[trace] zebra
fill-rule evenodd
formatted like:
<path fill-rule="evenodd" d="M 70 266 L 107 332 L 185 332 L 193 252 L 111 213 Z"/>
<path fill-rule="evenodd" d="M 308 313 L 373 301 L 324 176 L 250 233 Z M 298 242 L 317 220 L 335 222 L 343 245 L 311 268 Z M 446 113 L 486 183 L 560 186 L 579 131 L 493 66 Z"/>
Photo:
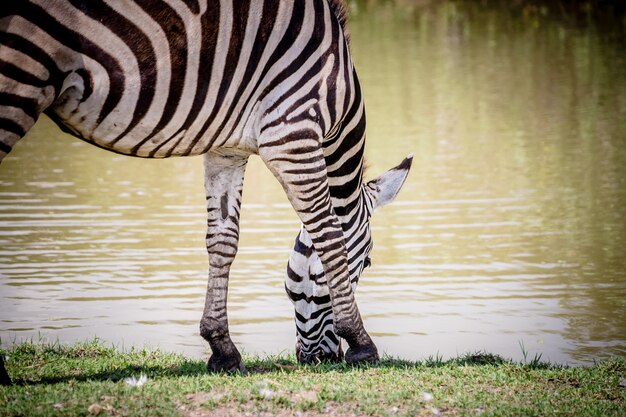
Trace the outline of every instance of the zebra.
<path fill-rule="evenodd" d="M 98 147 L 124 155 L 147 158 L 203 155 L 207 216 L 206 244 L 210 267 L 204 308 L 200 322 L 200 335 L 209 343 L 212 353 L 206 365 L 210 371 L 243 371 L 241 356 L 229 335 L 226 305 L 229 271 L 237 251 L 243 178 L 248 157 L 257 154 L 280 183 L 303 225 L 289 260 L 287 288 L 296 304 L 297 322 L 315 320 L 319 300 L 307 295 L 307 284 L 327 291 L 319 310 L 327 318 L 332 310 L 332 327 L 323 327 L 349 344 L 344 359 L 350 363 L 378 361 L 378 350 L 363 325 L 352 288 L 362 271 L 372 246 L 368 219 L 373 209 L 395 198 L 409 171 L 411 157 L 371 182 L 363 184 L 363 154 L 365 135 L 365 114 L 358 78 L 349 52 L 345 8 L 341 0 L 24 0 L 4 3 L 0 12 L 0 162 L 44 113 L 64 131 Z M 299 342 L 300 360 L 338 349 L 325 347 L 303 339 Z M 9 380 L 2 362 L 0 380 Z M 307 248 L 315 248 L 306 256 L 300 256 Z M 314 277 L 300 271 L 315 271 Z M 305 295 L 304 304 L 297 299 Z"/>

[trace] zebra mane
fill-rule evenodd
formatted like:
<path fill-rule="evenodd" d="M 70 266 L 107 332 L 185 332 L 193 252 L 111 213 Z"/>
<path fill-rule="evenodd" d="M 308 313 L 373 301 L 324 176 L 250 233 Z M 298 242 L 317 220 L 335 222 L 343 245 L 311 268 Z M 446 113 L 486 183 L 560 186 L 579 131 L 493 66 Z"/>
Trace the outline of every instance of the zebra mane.
<path fill-rule="evenodd" d="M 342 28 L 346 40 L 349 44 L 349 38 L 350 38 L 347 26 L 348 14 L 348 8 L 344 0 L 328 0 L 331 9 L 335 15 Z"/>

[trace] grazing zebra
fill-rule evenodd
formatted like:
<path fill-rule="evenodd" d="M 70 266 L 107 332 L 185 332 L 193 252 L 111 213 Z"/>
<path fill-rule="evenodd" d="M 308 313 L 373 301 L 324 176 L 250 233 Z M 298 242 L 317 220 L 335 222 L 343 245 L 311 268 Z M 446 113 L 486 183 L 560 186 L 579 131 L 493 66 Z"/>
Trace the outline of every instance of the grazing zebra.
<path fill-rule="evenodd" d="M 4 2 L 0 11 L 0 162 L 43 112 L 67 132 L 97 146 L 120 154 L 152 158 L 204 154 L 205 184 L 208 219 L 206 241 L 210 267 L 205 304 L 199 331 L 213 350 L 207 366 L 210 370 L 241 370 L 241 357 L 229 335 L 226 308 L 229 269 L 237 252 L 242 184 L 248 156 L 257 153 L 281 184 L 303 225 L 290 259 L 287 288 L 295 306 L 298 326 L 325 318 L 319 328 L 325 331 L 323 339 L 310 337 L 316 330 L 299 328 L 299 357 L 304 361 L 323 352 L 338 352 L 337 336 L 347 340 L 346 362 L 377 361 L 378 351 L 363 326 L 350 283 L 356 284 L 371 248 L 369 217 L 373 208 L 391 200 L 397 193 L 409 170 L 411 158 L 366 185 L 362 181 L 365 119 L 363 103 L 345 35 L 345 14 L 341 0 L 24 0 Z"/>

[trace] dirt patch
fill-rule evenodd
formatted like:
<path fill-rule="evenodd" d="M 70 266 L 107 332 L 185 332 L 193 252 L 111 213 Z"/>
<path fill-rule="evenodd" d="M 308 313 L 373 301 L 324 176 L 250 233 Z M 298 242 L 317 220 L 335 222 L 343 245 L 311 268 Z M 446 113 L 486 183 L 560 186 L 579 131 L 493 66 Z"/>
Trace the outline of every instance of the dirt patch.
<path fill-rule="evenodd" d="M 315 410 L 300 411 L 289 408 L 277 408 L 270 411 L 264 410 L 257 408 L 258 403 L 250 400 L 250 403 L 244 404 L 233 402 L 222 404 L 210 409 L 199 407 L 195 408 L 191 403 L 190 407 L 184 406 L 178 407 L 184 417 L 365 417 L 348 410 L 339 404 L 332 402 L 327 403 L 324 407 L 322 412 Z M 292 395 L 293 401 L 317 401 L 317 391 L 302 391 Z M 204 394 L 211 394 L 209 393 L 196 393 L 187 396 L 190 401 L 198 400 L 202 402 L 206 402 Z"/>
<path fill-rule="evenodd" d="M 201 409 L 190 410 L 182 413 L 186 417 L 323 417 L 327 416 L 338 417 L 365 417 L 353 413 L 345 412 L 337 412 L 336 410 L 327 408 L 324 412 L 310 411 L 299 411 L 287 409 L 281 409 L 270 412 L 265 411 L 251 410 L 247 411 L 238 409 L 236 404 L 231 407 L 227 406 L 217 407 L 211 410 Z"/>
<path fill-rule="evenodd" d="M 294 402 L 299 402 L 303 401 L 312 402 L 316 402 L 318 399 L 318 391 L 316 390 L 303 390 L 305 391 L 301 391 L 290 394 L 292 395 L 287 395 L 288 399 L 289 398 Z"/>
<path fill-rule="evenodd" d="M 213 391 L 209 392 L 201 392 L 189 394 L 184 397 L 189 402 L 195 405 L 200 405 L 209 401 L 218 401 L 225 397 L 226 393 L 219 391 Z"/>

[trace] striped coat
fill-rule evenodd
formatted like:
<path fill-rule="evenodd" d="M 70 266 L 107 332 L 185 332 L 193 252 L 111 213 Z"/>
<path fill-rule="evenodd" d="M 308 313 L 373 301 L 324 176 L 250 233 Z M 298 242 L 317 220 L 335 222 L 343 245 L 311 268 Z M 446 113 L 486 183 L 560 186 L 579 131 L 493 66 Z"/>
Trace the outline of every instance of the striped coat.
<path fill-rule="evenodd" d="M 282 185 L 303 226 L 315 253 L 302 265 L 320 264 L 332 314 L 332 333 L 347 340 L 350 348 L 345 357 L 350 362 L 377 360 L 377 349 L 363 326 L 350 283 L 361 273 L 371 246 L 369 219 L 372 209 L 393 199 L 407 175 L 411 159 L 366 185 L 362 181 L 365 117 L 359 84 L 350 55 L 345 32 L 345 13 L 340 0 L 32 0 L 3 3 L 0 19 L 0 162 L 44 112 L 66 131 L 94 145 L 120 154 L 156 158 L 204 154 L 208 222 L 206 238 L 210 267 L 205 307 L 199 330 L 214 351 L 207 366 L 213 370 L 241 370 L 241 358 L 228 333 L 226 302 L 229 270 L 237 250 L 242 182 L 248 156 L 257 153 Z M 296 316 L 311 317 L 311 308 L 296 306 Z M 309 344 L 305 350 L 310 357 L 322 352 Z M 359 240 L 357 252 L 345 243 Z M 308 282 L 310 277 L 303 273 L 300 282 Z"/>

